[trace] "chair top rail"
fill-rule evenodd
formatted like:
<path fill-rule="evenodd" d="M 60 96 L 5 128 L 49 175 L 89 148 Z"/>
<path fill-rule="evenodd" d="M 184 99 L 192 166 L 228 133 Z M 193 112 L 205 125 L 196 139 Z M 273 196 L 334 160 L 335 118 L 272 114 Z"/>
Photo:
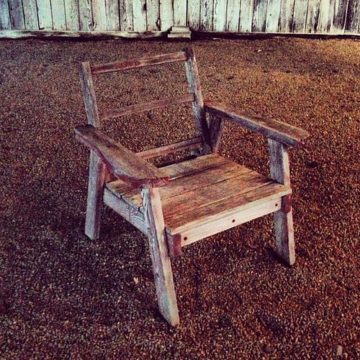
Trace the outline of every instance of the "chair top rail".
<path fill-rule="evenodd" d="M 135 59 L 131 59 L 123 61 L 107 63 L 103 64 L 91 65 L 92 74 L 97 74 L 106 73 L 137 68 L 162 64 L 183 61 L 187 60 L 187 56 L 185 51 L 180 51 L 178 52 L 170 53 L 152 56 L 148 56 Z"/>
<path fill-rule="evenodd" d="M 113 111 L 109 111 L 105 113 L 100 117 L 104 120 L 110 119 L 127 115 L 144 112 L 159 108 L 165 107 L 171 105 L 186 103 L 191 103 L 194 98 L 193 94 L 187 94 L 174 98 L 169 98 L 143 103 L 127 106 L 117 110 Z"/>

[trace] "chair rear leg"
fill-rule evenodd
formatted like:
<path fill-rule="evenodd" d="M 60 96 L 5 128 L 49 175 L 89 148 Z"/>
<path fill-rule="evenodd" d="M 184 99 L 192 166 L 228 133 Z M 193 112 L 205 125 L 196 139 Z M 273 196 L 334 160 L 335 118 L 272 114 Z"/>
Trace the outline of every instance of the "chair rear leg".
<path fill-rule="evenodd" d="M 277 252 L 280 257 L 284 261 L 289 265 L 293 265 L 295 262 L 295 246 L 294 235 L 293 220 L 291 204 L 291 196 L 290 195 L 282 197 L 282 205 L 280 210 L 274 213 L 274 222 L 275 228 L 276 246 Z"/>
<path fill-rule="evenodd" d="M 163 216 L 160 197 L 158 189 L 147 188 L 142 190 L 142 193 L 145 211 L 145 219 L 147 224 L 149 244 L 152 263 L 156 289 L 156 293 L 160 312 L 170 325 L 174 326 L 179 324 L 179 318 L 178 309 L 174 285 L 170 258 L 168 252 L 165 235 L 165 229 Z"/>
<path fill-rule="evenodd" d="M 101 210 L 103 198 L 103 192 L 106 174 L 106 169 L 105 165 L 97 155 L 91 150 L 90 158 L 88 187 L 87 206 L 85 228 L 85 233 L 91 240 L 99 239 Z"/>

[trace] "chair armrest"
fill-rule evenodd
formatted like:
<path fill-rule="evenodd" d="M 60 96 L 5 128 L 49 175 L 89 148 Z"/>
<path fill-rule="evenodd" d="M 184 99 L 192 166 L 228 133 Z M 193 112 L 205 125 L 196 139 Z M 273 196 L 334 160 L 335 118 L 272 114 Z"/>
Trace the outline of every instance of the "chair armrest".
<path fill-rule="evenodd" d="M 95 152 L 104 162 L 110 171 L 117 177 L 127 182 L 136 187 L 156 187 L 166 185 L 170 180 L 170 178 L 162 173 L 160 169 L 142 159 L 137 155 L 112 139 L 91 125 L 77 126 L 75 129 L 76 138 L 85 145 Z"/>
<path fill-rule="evenodd" d="M 206 101 L 204 105 L 205 111 L 210 114 L 226 119 L 230 120 L 248 129 L 261 134 L 267 137 L 286 145 L 294 146 L 302 144 L 309 135 L 307 131 L 276 120 L 265 119 L 255 116 L 248 116 L 244 114 L 237 113 L 233 108 L 216 102 Z"/>

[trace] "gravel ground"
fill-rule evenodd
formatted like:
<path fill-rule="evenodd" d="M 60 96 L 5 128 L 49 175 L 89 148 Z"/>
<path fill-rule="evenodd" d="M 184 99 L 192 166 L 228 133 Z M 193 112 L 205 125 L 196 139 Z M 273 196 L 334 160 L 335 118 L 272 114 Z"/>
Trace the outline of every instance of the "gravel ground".
<path fill-rule="evenodd" d="M 89 242 L 83 234 L 85 211 L 88 151 L 74 140 L 73 127 L 85 121 L 78 74 L 78 62 L 83 61 L 103 62 L 178 50 L 189 44 L 180 42 L 62 41 L 0 41 L 0 48 L 1 223 L 0 234 L 0 359 L 308 359 L 360 358 L 359 199 L 360 42 L 355 40 L 308 40 L 283 38 L 266 40 L 234 40 L 198 41 L 191 43 L 197 55 L 205 97 L 230 103 L 249 113 L 268 116 L 302 127 L 312 134 L 305 146 L 291 151 L 292 178 L 294 193 L 294 216 L 297 246 L 297 264 L 289 269 L 277 261 L 273 252 L 274 241 L 271 216 L 257 220 L 190 246 L 173 263 L 182 326 L 174 330 L 158 315 L 149 254 L 146 238 L 110 210 L 105 208 L 100 241 Z M 145 97 L 151 99 L 179 94 L 184 90 L 184 75 L 180 64 L 129 72 L 122 75 L 104 75 L 96 83 L 101 109 L 133 103 Z M 134 117 L 126 117 L 103 125 L 110 133 L 132 149 L 140 150 L 186 138 L 194 132 L 188 109 L 171 108 Z M 269 168 L 264 138 L 227 124 L 222 147 L 223 154 L 266 174 Z"/>

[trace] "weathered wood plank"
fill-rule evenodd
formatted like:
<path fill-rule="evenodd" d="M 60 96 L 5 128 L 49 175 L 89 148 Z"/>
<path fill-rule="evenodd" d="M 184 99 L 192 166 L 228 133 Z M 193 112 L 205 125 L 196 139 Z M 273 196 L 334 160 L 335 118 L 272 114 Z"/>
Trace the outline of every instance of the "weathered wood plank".
<path fill-rule="evenodd" d="M 332 21 L 334 14 L 335 0 L 321 0 L 320 7 L 319 17 L 318 32 L 321 33 L 326 33 L 330 32 Z"/>
<path fill-rule="evenodd" d="M 11 29 L 10 8 L 9 10 L 8 0 L 0 0 L 0 30 L 7 30 Z"/>
<path fill-rule="evenodd" d="M 79 4 L 79 30 L 88 31 L 94 30 L 93 29 L 93 25 L 92 13 L 91 0 L 78 0 Z"/>
<path fill-rule="evenodd" d="M 65 5 L 64 0 L 51 0 L 51 7 L 53 23 L 53 29 L 56 30 L 66 30 L 66 22 Z"/>
<path fill-rule="evenodd" d="M 202 145 L 202 138 L 200 137 L 196 137 L 191 139 L 168 145 L 152 149 L 147 150 L 140 152 L 136 153 L 144 159 L 148 159 L 161 156 L 167 155 L 174 152 L 179 151 L 186 150 L 195 149 Z"/>
<path fill-rule="evenodd" d="M 228 0 L 227 7 L 227 21 L 226 30 L 229 31 L 234 32 L 238 32 L 239 30 L 240 9 L 240 5 L 241 1 L 237 0 Z"/>
<path fill-rule="evenodd" d="M 145 220 L 148 230 L 149 245 L 153 268 L 158 303 L 160 312 L 170 325 L 174 326 L 180 324 L 176 297 L 170 259 L 168 252 L 166 240 L 164 220 L 162 211 L 160 195 L 158 189 L 143 189 L 142 194 L 144 200 L 145 216 Z"/>
<path fill-rule="evenodd" d="M 9 0 L 9 8 L 10 12 L 11 28 L 14 29 L 25 29 L 24 11 L 23 10 L 22 0 Z"/>
<path fill-rule="evenodd" d="M 214 4 L 213 1 L 215 0 L 202 0 L 201 2 L 200 15 L 200 30 L 205 31 L 212 31 L 213 29 L 213 8 Z"/>
<path fill-rule="evenodd" d="M 252 30 L 252 24 L 254 5 L 254 0 L 241 0 L 240 7 L 240 12 L 239 31 L 242 32 L 251 32 Z"/>
<path fill-rule="evenodd" d="M 100 232 L 100 226 L 102 203 L 103 193 L 105 180 L 107 171 L 105 165 L 101 159 L 93 152 L 90 153 L 89 173 L 88 186 L 87 205 L 85 227 L 85 234 L 92 240 L 98 239 Z"/>
<path fill-rule="evenodd" d="M 146 0 L 133 0 L 133 21 L 134 31 L 142 32 L 146 31 L 147 27 L 146 20 Z"/>
<path fill-rule="evenodd" d="M 293 223 L 291 200 L 291 195 L 287 195 L 282 198 L 281 209 L 274 214 L 276 244 L 277 252 L 282 259 L 289 265 L 293 265 L 295 262 L 295 247 Z M 268 139 L 270 159 L 270 175 L 272 179 L 286 186 L 290 187 L 290 174 L 288 152 L 286 146 L 270 139 Z"/>
<path fill-rule="evenodd" d="M 42 30 L 48 29 L 52 29 L 53 25 L 52 23 L 51 4 L 50 0 L 36 0 L 37 2 L 37 14 L 39 22 L 39 29 Z"/>
<path fill-rule="evenodd" d="M 107 29 L 109 31 L 119 31 L 120 29 L 119 6 L 119 1 L 107 0 L 105 2 L 106 17 Z"/>
<path fill-rule="evenodd" d="M 106 11 L 105 0 L 92 0 L 92 10 L 93 22 L 93 26 L 92 30 L 99 31 L 104 31 L 108 30 L 107 27 L 107 22 Z"/>
<path fill-rule="evenodd" d="M 264 32 L 266 28 L 266 21 L 267 5 L 267 1 L 261 0 L 254 0 L 254 6 L 252 22 L 252 31 L 257 32 Z"/>
<path fill-rule="evenodd" d="M 210 136 L 212 152 L 216 154 L 219 150 L 221 138 L 221 136 L 223 132 L 224 122 L 222 118 L 215 116 L 211 116 L 210 121 Z"/>
<path fill-rule="evenodd" d="M 31 30 L 38 30 L 39 28 L 39 24 L 38 20 L 37 9 L 36 0 L 29 0 L 25 2 L 27 3 L 23 3 L 24 16 L 25 22 L 25 28 Z"/>
<path fill-rule="evenodd" d="M 165 99 L 153 101 L 146 103 L 137 104 L 124 107 L 118 110 L 113 111 L 109 111 L 103 114 L 102 118 L 104 120 L 123 116 L 147 111 L 156 109 L 173 105 L 188 103 L 193 102 L 194 95 L 188 94 L 186 95 L 180 96 L 176 98 Z"/>
<path fill-rule="evenodd" d="M 335 0 L 334 11 L 334 15 L 331 26 L 331 33 L 336 34 L 340 34 L 344 33 L 345 24 L 347 8 L 348 6 L 348 0 Z"/>
<path fill-rule="evenodd" d="M 291 32 L 292 30 L 293 22 L 294 10 L 295 0 L 282 0 L 281 5 L 279 28 L 280 33 L 281 32 Z"/>
<path fill-rule="evenodd" d="M 131 0 L 119 0 L 120 20 L 120 29 L 123 31 L 133 31 L 133 5 Z"/>
<path fill-rule="evenodd" d="M 186 26 L 187 22 L 187 1 L 181 0 L 173 0 L 174 16 L 174 26 Z"/>
<path fill-rule="evenodd" d="M 320 4 L 321 0 L 309 0 L 308 6 L 307 17 L 306 28 L 306 32 L 311 33 L 317 33 L 318 31 L 318 26 L 320 10 Z"/>
<path fill-rule="evenodd" d="M 211 114 L 219 116 L 233 121 L 248 129 L 259 133 L 282 143 L 293 146 L 300 144 L 310 135 L 304 130 L 279 121 L 252 116 L 252 117 L 242 114 L 237 114 L 235 109 L 227 108 L 223 105 L 207 101 L 205 104 L 205 110 Z"/>
<path fill-rule="evenodd" d="M 215 218 L 210 221 L 199 222 L 191 227 L 180 229 L 181 233 L 171 234 L 170 230 L 167 231 L 168 244 L 175 244 L 180 241 L 180 246 L 186 246 L 205 238 L 219 233 L 260 217 L 273 213 L 279 210 L 280 206 L 280 200 L 276 199 L 270 199 L 259 205 L 243 210 L 240 208 L 231 209 L 227 212 L 222 213 L 219 218 Z M 181 251 L 177 250 L 174 253 L 175 256 Z"/>
<path fill-rule="evenodd" d="M 152 164 L 147 162 L 129 150 L 102 133 L 91 125 L 87 125 L 83 126 L 78 126 L 75 130 L 76 136 L 78 140 L 88 147 L 98 155 L 106 165 L 110 172 L 119 178 L 130 183 L 135 187 L 145 186 L 163 186 L 169 182 L 169 177 L 164 175 L 160 169 L 158 169 Z"/>
<path fill-rule="evenodd" d="M 266 32 L 268 32 L 273 33 L 278 32 L 279 28 L 280 17 L 281 5 L 281 1 L 277 0 L 269 0 L 268 3 L 266 21 Z"/>
<path fill-rule="evenodd" d="M 226 30 L 226 26 L 227 6 L 227 0 L 214 0 L 213 21 L 213 30 L 216 31 L 224 31 Z"/>
<path fill-rule="evenodd" d="M 66 23 L 66 29 L 75 31 L 80 30 L 79 23 L 79 4 L 78 0 L 64 0 L 65 9 Z"/>
<path fill-rule="evenodd" d="M 201 134 L 204 144 L 203 148 L 205 154 L 211 151 L 211 146 L 208 125 L 205 116 L 203 96 L 202 96 L 200 80 L 197 65 L 196 59 L 193 51 L 190 47 L 184 50 L 186 54 L 187 58 L 186 63 L 185 61 L 186 74 L 190 92 L 194 95 L 194 99 L 192 103 L 192 106 L 195 124 L 196 127 Z"/>
<path fill-rule="evenodd" d="M 122 200 L 120 199 L 109 190 L 105 187 L 103 199 L 105 204 L 111 208 L 134 226 L 144 234 L 147 235 L 148 233 L 143 213 L 142 213 Z"/>
<path fill-rule="evenodd" d="M 294 10 L 292 29 L 295 33 L 305 33 L 306 26 L 306 22 L 308 6 L 308 0 L 304 1 L 295 1 Z"/>
<path fill-rule="evenodd" d="M 150 31 L 155 31 L 160 30 L 160 4 L 159 0 L 147 0 L 146 4 L 147 6 L 147 30 Z"/>
<path fill-rule="evenodd" d="M 200 1 L 194 1 L 190 0 L 189 2 L 188 0 L 188 17 L 187 15 L 188 22 L 188 26 L 193 30 L 199 30 L 200 28 Z"/>
<path fill-rule="evenodd" d="M 356 0 L 349 0 L 346 19 L 345 30 L 346 33 L 359 33 L 360 31 L 360 1 Z"/>
<path fill-rule="evenodd" d="M 179 52 L 157 55 L 153 56 L 149 56 L 122 61 L 103 64 L 93 65 L 91 67 L 93 74 L 97 74 L 116 71 L 122 70 L 126 70 L 136 68 L 153 65 L 157 65 L 174 62 L 183 61 L 187 59 L 186 55 L 184 51 L 179 51 Z"/>
<path fill-rule="evenodd" d="M 173 26 L 174 22 L 174 15 L 173 10 L 174 12 L 172 0 L 160 0 L 160 15 L 161 31 L 167 31 Z"/>

